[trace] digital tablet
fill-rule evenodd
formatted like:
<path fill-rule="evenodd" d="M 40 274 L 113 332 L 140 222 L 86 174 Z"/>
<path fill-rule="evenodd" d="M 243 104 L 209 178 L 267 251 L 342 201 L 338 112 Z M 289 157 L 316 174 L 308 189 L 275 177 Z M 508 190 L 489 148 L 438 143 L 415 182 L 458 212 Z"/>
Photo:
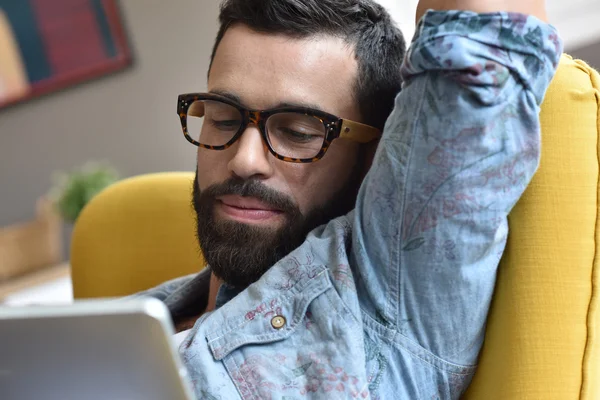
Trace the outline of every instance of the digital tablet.
<path fill-rule="evenodd" d="M 168 311 L 162 302 L 154 299 L 136 300 L 112 300 L 84 301 L 62 306 L 0 307 L 0 399 L 7 400 L 193 400 L 193 396 L 186 372 L 172 339 L 174 331 Z"/>

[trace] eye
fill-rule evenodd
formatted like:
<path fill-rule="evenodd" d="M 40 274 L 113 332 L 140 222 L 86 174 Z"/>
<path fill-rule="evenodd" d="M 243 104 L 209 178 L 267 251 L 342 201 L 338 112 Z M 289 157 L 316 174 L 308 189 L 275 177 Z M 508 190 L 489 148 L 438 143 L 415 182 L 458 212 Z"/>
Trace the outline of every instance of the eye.
<path fill-rule="evenodd" d="M 311 133 L 305 133 L 296 131 L 290 128 L 282 127 L 278 129 L 284 137 L 288 140 L 298 143 L 309 143 L 316 140 L 323 141 L 323 134 L 319 132 Z"/>
<path fill-rule="evenodd" d="M 230 131 L 237 130 L 242 122 L 239 120 L 219 120 L 212 118 L 214 119 L 210 119 L 210 122 L 212 126 L 220 130 L 225 131 Z"/>

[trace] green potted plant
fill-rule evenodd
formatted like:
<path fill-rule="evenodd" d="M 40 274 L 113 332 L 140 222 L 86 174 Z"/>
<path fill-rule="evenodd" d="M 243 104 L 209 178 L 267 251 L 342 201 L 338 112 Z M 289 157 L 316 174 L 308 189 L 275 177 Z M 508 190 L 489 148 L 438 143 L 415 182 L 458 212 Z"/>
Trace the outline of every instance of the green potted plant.
<path fill-rule="evenodd" d="M 57 172 L 54 177 L 54 184 L 48 196 L 54 205 L 65 225 L 65 241 L 66 245 L 65 254 L 69 254 L 69 246 L 71 233 L 73 225 L 79 216 L 81 212 L 91 199 L 108 186 L 116 182 L 119 178 L 118 171 L 106 163 L 93 162 L 89 162 L 84 165 L 69 172 Z"/>

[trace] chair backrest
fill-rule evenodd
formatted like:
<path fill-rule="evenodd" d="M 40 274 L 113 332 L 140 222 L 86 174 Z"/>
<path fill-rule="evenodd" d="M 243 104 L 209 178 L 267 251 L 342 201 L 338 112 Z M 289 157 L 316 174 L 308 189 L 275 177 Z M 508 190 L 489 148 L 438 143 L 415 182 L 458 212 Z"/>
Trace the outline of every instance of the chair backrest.
<path fill-rule="evenodd" d="M 121 181 L 104 190 L 87 205 L 79 217 L 73 231 L 71 251 L 71 265 L 74 295 L 75 299 L 86 298 L 123 296 L 147 289 L 170 279 L 200 271 L 205 265 L 196 237 L 195 216 L 191 201 L 194 173 L 160 173 L 140 176 Z"/>
<path fill-rule="evenodd" d="M 510 230 L 507 248 L 501 263 L 479 368 L 464 399 L 491 400 L 541 399 L 545 400 L 600 399 L 600 271 L 598 265 L 600 261 L 599 194 L 599 122 L 600 80 L 598 74 L 583 63 L 564 56 L 542 107 L 542 156 L 540 168 L 526 192 L 509 217 Z"/>

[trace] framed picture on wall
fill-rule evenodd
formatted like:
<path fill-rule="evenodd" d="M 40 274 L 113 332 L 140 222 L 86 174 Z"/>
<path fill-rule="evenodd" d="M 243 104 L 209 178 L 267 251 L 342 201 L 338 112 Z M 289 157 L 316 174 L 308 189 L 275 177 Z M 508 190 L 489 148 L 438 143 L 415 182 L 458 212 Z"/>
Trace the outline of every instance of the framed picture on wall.
<path fill-rule="evenodd" d="M 64 89 L 73 85 L 127 68 L 132 63 L 132 59 L 121 17 L 116 0 L 0 0 L 0 108 L 51 92 Z"/>

